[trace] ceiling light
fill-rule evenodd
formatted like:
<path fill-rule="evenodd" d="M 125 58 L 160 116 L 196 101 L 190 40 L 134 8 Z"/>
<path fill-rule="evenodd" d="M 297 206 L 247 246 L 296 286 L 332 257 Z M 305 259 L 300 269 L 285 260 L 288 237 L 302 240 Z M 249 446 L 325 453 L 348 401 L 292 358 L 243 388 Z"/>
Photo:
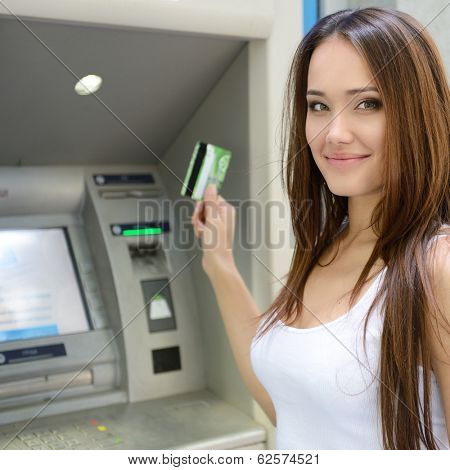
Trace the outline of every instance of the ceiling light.
<path fill-rule="evenodd" d="M 77 82 L 74 88 L 77 94 L 83 96 L 88 95 L 94 93 L 99 90 L 102 84 L 102 77 L 95 75 L 88 75 L 84 77 L 78 82 Z"/>

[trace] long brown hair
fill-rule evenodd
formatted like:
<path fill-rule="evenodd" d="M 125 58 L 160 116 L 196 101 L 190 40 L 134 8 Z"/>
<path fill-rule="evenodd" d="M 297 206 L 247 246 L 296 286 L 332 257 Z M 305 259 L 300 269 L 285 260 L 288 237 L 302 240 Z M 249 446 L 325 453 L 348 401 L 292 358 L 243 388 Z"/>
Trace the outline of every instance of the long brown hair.
<path fill-rule="evenodd" d="M 282 185 L 288 196 L 295 241 L 294 252 L 286 283 L 272 304 L 263 314 L 263 325 L 256 338 L 261 337 L 278 321 L 298 319 L 307 277 L 324 251 L 336 237 L 348 216 L 348 197 L 332 194 L 314 161 L 305 136 L 307 74 L 312 53 L 321 42 L 330 37 L 344 38 L 353 45 L 368 65 L 381 96 L 386 115 L 383 178 L 384 183 L 379 202 L 372 213 L 371 224 L 378 238 L 372 253 L 351 293 L 350 308 L 354 303 L 375 261 L 381 258 L 386 266 L 384 279 L 365 319 L 364 340 L 366 335 L 368 317 L 383 298 L 384 321 L 380 349 L 378 400 L 381 414 L 384 449 L 420 449 L 421 440 L 429 450 L 437 448 L 432 432 L 430 408 L 430 389 L 431 363 L 429 322 L 438 320 L 450 328 L 436 301 L 428 269 L 428 243 L 436 234 L 449 232 L 440 228 L 449 222 L 449 181 L 450 175 L 449 152 L 449 89 L 442 59 L 431 37 L 419 22 L 406 13 L 387 8 L 371 8 L 342 10 L 321 19 L 302 40 L 296 51 L 288 77 L 283 118 L 283 162 Z M 424 396 L 423 427 L 419 417 L 419 360 L 423 367 L 423 390 Z M 309 206 L 301 201 L 313 201 Z"/>

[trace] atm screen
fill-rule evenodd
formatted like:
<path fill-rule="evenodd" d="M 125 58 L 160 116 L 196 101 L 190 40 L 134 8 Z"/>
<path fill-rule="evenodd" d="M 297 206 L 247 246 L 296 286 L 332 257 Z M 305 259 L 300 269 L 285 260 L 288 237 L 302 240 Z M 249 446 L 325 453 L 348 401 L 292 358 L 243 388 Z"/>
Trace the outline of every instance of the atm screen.
<path fill-rule="evenodd" d="M 0 342 L 19 340 L 40 337 L 67 334 L 89 330 L 89 324 L 67 235 L 65 228 L 42 229 L 0 230 Z"/>

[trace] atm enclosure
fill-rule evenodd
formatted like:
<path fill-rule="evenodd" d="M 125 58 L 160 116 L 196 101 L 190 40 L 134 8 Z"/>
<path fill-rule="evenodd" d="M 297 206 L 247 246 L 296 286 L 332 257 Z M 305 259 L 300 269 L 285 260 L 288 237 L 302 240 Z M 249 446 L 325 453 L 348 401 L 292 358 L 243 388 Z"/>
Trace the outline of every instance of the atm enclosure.
<path fill-rule="evenodd" d="M 269 162 L 276 152 L 275 138 L 288 65 L 300 36 L 300 2 L 246 1 L 214 2 L 114 2 L 96 0 L 84 9 L 75 9 L 75 0 L 56 5 L 52 2 L 12 1 L 0 10 L 0 58 L 4 72 L 0 78 L 2 87 L 0 177 L 0 444 L 3 448 L 208 449 L 272 449 L 274 428 L 248 392 L 238 372 L 210 282 L 201 267 L 201 250 L 189 224 L 194 202 L 179 193 L 194 145 L 199 140 L 231 149 L 233 156 L 221 195 L 238 206 L 244 201 L 262 202 L 279 197 L 277 184 L 260 191 L 280 169 Z M 234 251 L 238 267 L 261 309 L 267 308 L 274 291 L 273 278 L 263 270 L 243 241 L 249 232 L 265 229 L 248 216 L 238 218 Z M 95 95 L 79 96 L 73 90 L 78 79 L 92 72 L 101 76 L 104 84 Z M 257 255 L 275 270 L 280 268 L 262 246 Z"/>

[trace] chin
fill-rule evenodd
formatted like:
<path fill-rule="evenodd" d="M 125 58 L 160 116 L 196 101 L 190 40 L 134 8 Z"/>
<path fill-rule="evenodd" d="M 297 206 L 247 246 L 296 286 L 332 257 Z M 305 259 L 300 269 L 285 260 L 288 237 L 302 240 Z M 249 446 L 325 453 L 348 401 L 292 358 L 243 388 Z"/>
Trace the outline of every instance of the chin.
<path fill-rule="evenodd" d="M 349 197 L 354 195 L 352 194 L 347 193 L 349 192 L 343 191 L 334 191 L 330 189 L 331 192 L 336 196 L 342 196 Z"/>
<path fill-rule="evenodd" d="M 332 193 L 336 196 L 344 196 L 348 197 L 352 196 L 356 196 L 365 192 L 357 189 L 349 187 L 349 185 L 345 185 L 327 184 L 328 188 L 330 191 Z"/>

